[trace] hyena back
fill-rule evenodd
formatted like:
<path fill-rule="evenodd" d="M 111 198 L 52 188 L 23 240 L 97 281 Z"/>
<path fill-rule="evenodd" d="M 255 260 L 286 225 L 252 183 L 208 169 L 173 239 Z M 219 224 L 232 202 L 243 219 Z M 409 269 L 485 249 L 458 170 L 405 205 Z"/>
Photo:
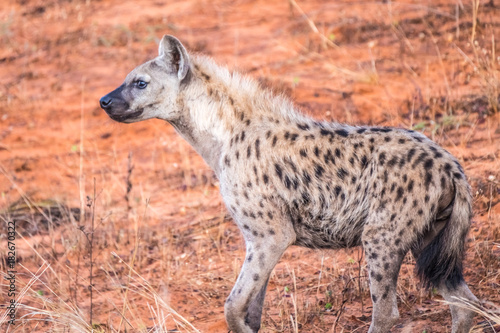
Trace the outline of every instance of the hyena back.
<path fill-rule="evenodd" d="M 262 308 L 269 276 L 285 250 L 292 244 L 313 248 L 344 248 L 362 245 L 365 250 L 374 312 L 369 332 L 388 332 L 399 316 L 396 297 L 396 283 L 402 260 L 410 249 L 417 261 L 417 272 L 427 286 L 435 287 L 451 303 L 458 297 L 477 301 L 463 280 L 462 269 L 465 239 L 469 228 L 471 215 L 471 195 L 463 170 L 455 158 L 422 134 L 409 130 L 383 127 L 354 127 L 336 123 L 318 122 L 299 113 L 290 102 L 263 90 L 253 81 L 218 66 L 206 57 L 189 55 L 180 42 L 172 36 L 164 36 L 160 44 L 158 57 L 134 69 L 121 86 L 101 99 L 101 107 L 116 121 L 130 123 L 152 118 L 167 120 L 201 155 L 217 175 L 223 200 L 243 234 L 246 245 L 246 257 L 239 277 L 225 304 L 225 317 L 232 332 L 257 332 L 260 327 Z M 473 312 L 451 304 L 452 332 L 468 332 L 473 323 Z"/>

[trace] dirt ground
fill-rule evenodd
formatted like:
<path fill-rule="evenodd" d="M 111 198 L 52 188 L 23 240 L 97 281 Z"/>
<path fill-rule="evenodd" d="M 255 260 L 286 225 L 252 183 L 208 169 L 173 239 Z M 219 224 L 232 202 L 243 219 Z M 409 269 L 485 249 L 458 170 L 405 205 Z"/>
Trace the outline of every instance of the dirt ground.
<path fill-rule="evenodd" d="M 8 272 L 7 222 L 16 220 L 16 297 L 18 304 L 15 326 L 0 320 L 7 332 L 91 332 L 228 332 L 222 309 L 245 257 L 242 236 L 223 206 L 213 172 L 169 124 L 156 119 L 129 125 L 115 123 L 99 108 L 98 99 L 118 86 L 132 68 L 156 56 L 159 40 L 165 33 L 177 36 L 190 51 L 210 55 L 218 62 L 256 79 L 264 87 L 290 97 L 308 116 L 346 123 L 412 128 L 424 133 L 459 158 L 473 187 L 475 213 L 469 238 L 465 274 L 472 291 L 484 302 L 485 311 L 500 316 L 500 46 L 500 1 L 334 1 L 310 0 L 290 1 L 236 0 L 134 1 L 100 0 L 14 0 L 0 2 L 0 248 L 2 272 Z M 372 316 L 366 269 L 361 250 L 316 251 L 295 247 L 288 250 L 271 276 L 263 313 L 262 332 L 366 332 Z M 391 332 L 451 332 L 451 319 L 448 308 L 434 291 L 425 291 L 413 273 L 413 259 L 408 255 L 401 270 L 397 293 L 401 318 Z M 500 332 L 482 316 L 477 316 L 477 332 Z M 8 282 L 2 281 L 0 316 L 8 310 Z"/>

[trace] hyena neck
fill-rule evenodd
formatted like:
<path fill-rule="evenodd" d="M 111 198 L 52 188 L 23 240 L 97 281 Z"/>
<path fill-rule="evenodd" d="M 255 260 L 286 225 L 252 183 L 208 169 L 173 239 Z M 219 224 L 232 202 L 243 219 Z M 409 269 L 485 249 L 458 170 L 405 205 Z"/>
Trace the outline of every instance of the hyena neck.
<path fill-rule="evenodd" d="M 176 129 L 197 151 L 214 170 L 218 176 L 221 168 L 221 157 L 235 134 L 239 133 L 246 128 L 252 126 L 254 131 L 270 125 L 283 124 L 304 121 L 306 118 L 294 109 L 292 103 L 284 98 L 275 96 L 261 88 L 254 80 L 236 73 L 231 73 L 226 69 L 215 64 L 211 59 L 204 57 L 192 57 L 191 62 L 191 70 L 189 81 L 181 91 L 179 98 L 183 109 L 179 118 L 175 121 L 171 122 Z"/>

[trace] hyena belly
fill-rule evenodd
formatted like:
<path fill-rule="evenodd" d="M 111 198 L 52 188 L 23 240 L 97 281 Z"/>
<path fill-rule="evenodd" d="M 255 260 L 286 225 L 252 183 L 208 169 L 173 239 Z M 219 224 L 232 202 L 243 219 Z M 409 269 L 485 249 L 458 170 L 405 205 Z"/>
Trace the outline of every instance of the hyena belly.
<path fill-rule="evenodd" d="M 291 209 L 291 219 L 297 236 L 295 245 L 311 248 L 327 248 L 332 249 L 347 248 L 361 245 L 361 236 L 366 216 L 366 211 L 362 212 L 354 212 L 356 206 L 346 204 L 341 206 L 337 214 L 332 214 L 326 210 L 323 215 L 315 216 L 313 214 L 314 208 L 310 210 L 305 209 L 299 210 Z"/>

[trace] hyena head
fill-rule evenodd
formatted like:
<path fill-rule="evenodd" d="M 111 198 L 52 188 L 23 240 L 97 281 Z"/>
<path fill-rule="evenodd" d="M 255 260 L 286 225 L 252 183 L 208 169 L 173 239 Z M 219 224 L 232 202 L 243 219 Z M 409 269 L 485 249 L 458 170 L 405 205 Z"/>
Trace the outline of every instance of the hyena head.
<path fill-rule="evenodd" d="M 165 35 L 162 39 L 159 46 L 159 56 L 139 66 L 130 72 L 121 86 L 100 99 L 100 105 L 113 120 L 125 123 L 130 123 L 153 118 L 160 118 L 168 121 L 174 119 L 181 109 L 177 98 L 182 82 L 188 79 L 189 65 L 189 60 L 187 52 L 179 40 L 172 36 Z"/>

